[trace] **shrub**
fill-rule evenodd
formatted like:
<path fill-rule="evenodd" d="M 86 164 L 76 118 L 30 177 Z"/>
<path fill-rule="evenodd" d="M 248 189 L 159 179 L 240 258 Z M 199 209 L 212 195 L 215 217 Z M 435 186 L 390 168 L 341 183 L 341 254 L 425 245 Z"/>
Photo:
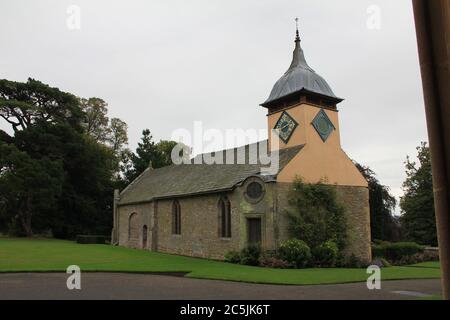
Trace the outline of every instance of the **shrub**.
<path fill-rule="evenodd" d="M 375 265 L 381 268 L 386 267 L 391 267 L 392 265 L 384 258 L 377 258 L 371 262 L 371 265 Z"/>
<path fill-rule="evenodd" d="M 286 261 L 273 256 L 262 256 L 260 259 L 260 264 L 258 264 L 262 267 L 280 269 L 285 269 L 290 268 L 293 266 L 288 262 Z"/>
<path fill-rule="evenodd" d="M 311 259 L 311 251 L 308 245 L 303 241 L 295 239 L 291 239 L 281 244 L 279 250 L 279 255 L 281 259 L 286 261 L 294 265 L 298 268 L 302 268 L 306 266 L 310 263 Z"/>
<path fill-rule="evenodd" d="M 384 256 L 384 248 L 382 244 L 375 244 L 377 245 L 372 245 L 372 256 L 375 258 L 379 258 Z"/>
<path fill-rule="evenodd" d="M 327 241 L 331 240 L 337 244 L 339 250 L 344 249 L 347 239 L 347 230 L 345 214 L 345 207 L 338 199 L 335 186 L 327 185 L 323 183 L 315 184 L 306 184 L 300 179 L 296 179 L 293 188 L 289 195 L 289 203 L 290 209 L 287 210 L 287 215 L 289 219 L 289 231 L 291 237 L 305 242 L 312 248 L 318 247 Z"/>
<path fill-rule="evenodd" d="M 398 261 L 403 258 L 412 256 L 418 253 L 423 252 L 424 248 L 420 245 L 416 243 L 412 242 L 399 242 L 397 243 L 389 243 L 378 245 L 374 245 L 372 248 L 372 252 L 374 257 L 382 257 L 387 259 L 390 261 Z"/>
<path fill-rule="evenodd" d="M 335 242 L 331 241 L 328 241 L 317 247 L 312 250 L 312 254 L 314 262 L 315 265 L 321 267 L 331 267 L 335 266 L 337 261 L 338 255 L 338 248 Z"/>
<path fill-rule="evenodd" d="M 439 254 L 438 250 L 434 251 L 426 250 L 422 253 L 421 253 L 423 256 L 423 261 L 439 261 Z"/>
<path fill-rule="evenodd" d="M 230 251 L 226 253 L 224 259 L 225 257 L 225 261 L 230 263 L 239 264 L 241 261 L 241 256 L 240 252 L 236 251 Z"/>
<path fill-rule="evenodd" d="M 76 238 L 76 242 L 80 244 L 105 244 L 107 240 L 107 238 L 106 236 L 98 235 L 77 235 Z"/>
<path fill-rule="evenodd" d="M 413 264 L 430 261 L 435 261 L 439 260 L 439 257 L 437 252 L 433 252 L 425 251 L 424 252 L 420 252 L 413 255 L 408 256 L 404 256 L 400 259 L 394 262 L 397 265 L 408 265 Z"/>
<path fill-rule="evenodd" d="M 259 260 L 261 253 L 261 249 L 259 245 L 249 245 L 249 246 L 243 249 L 240 254 L 240 263 L 244 265 L 248 265 L 255 266 L 259 265 Z"/>

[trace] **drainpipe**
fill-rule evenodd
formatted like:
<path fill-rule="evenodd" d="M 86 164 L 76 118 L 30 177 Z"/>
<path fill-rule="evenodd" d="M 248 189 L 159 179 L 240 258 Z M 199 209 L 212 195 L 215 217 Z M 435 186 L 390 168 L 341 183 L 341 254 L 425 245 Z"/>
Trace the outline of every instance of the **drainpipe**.
<path fill-rule="evenodd" d="M 450 0 L 413 0 L 413 5 L 423 87 L 432 166 L 435 210 L 441 267 L 443 296 L 446 300 L 450 300 L 450 238 L 449 234 L 450 224 L 449 217 L 450 191 L 449 187 L 450 177 Z"/>

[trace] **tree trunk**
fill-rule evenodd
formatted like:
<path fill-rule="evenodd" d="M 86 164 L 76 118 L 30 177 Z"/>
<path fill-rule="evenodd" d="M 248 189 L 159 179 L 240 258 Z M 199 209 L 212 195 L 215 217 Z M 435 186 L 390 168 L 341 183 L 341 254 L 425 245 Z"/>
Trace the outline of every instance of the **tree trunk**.
<path fill-rule="evenodd" d="M 32 202 L 31 196 L 27 196 L 26 200 L 24 200 L 24 204 L 23 207 L 19 208 L 19 217 L 22 227 L 25 232 L 27 237 L 31 237 L 33 236 L 32 225 L 31 226 L 32 218 L 31 202 Z"/>

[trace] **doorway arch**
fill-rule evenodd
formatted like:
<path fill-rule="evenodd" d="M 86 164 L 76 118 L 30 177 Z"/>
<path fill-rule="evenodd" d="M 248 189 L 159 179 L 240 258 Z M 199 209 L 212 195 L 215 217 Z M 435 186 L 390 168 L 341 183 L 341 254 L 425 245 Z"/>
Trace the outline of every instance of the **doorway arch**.
<path fill-rule="evenodd" d="M 144 225 L 142 229 L 142 248 L 146 249 L 147 247 L 148 230 L 148 229 L 147 225 Z"/>

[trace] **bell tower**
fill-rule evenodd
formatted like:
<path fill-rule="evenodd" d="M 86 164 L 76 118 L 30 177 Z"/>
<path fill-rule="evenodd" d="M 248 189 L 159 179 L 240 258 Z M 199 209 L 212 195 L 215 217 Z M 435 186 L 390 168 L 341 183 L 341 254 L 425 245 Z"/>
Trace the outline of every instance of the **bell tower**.
<path fill-rule="evenodd" d="M 267 100 L 261 104 L 267 111 L 269 138 L 269 148 L 273 151 L 302 146 L 301 150 L 285 167 L 277 176 L 277 182 L 291 182 L 299 175 L 305 182 L 314 183 L 325 181 L 330 184 L 350 186 L 360 186 L 367 187 L 367 182 L 341 147 L 337 105 L 344 100 L 336 96 L 326 81 L 310 67 L 306 61 L 297 26 L 295 40 L 295 45 L 291 65 L 281 78 L 276 82 Z M 272 139 L 278 139 L 277 143 L 273 143 Z M 272 129 L 276 132 L 273 136 Z"/>
<path fill-rule="evenodd" d="M 307 144 L 327 144 L 340 147 L 338 115 L 337 105 L 344 100 L 335 95 L 326 81 L 307 64 L 302 47 L 297 24 L 294 51 L 290 67 L 275 84 L 268 99 L 260 105 L 268 110 L 269 145 L 272 150 L 271 130 L 276 130 L 280 149 Z"/>

